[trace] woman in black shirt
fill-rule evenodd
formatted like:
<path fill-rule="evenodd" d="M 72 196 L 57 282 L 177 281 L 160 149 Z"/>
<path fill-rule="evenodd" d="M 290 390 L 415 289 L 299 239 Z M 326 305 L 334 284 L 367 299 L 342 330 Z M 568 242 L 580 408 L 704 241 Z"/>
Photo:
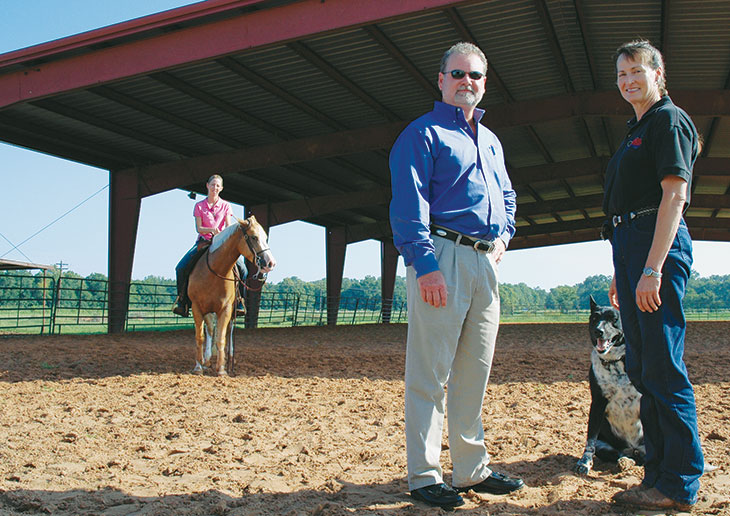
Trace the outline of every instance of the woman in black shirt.
<path fill-rule="evenodd" d="M 612 234 L 613 258 L 615 271 L 609 294 L 612 303 L 620 311 L 627 344 L 626 370 L 632 382 L 642 394 L 641 417 L 647 454 L 644 477 L 641 485 L 616 494 L 614 500 L 618 503 L 645 509 L 673 509 L 688 510 L 696 502 L 704 461 L 699 441 L 694 393 L 683 359 L 686 323 L 682 303 L 692 264 L 692 243 L 682 215 L 689 204 L 692 169 L 699 150 L 699 138 L 693 122 L 683 110 L 673 104 L 667 93 L 663 60 L 659 51 L 646 41 L 635 41 L 621 46 L 616 53 L 617 84 L 623 98 L 632 105 L 636 116 L 628 122 L 628 133 L 609 163 L 606 174 L 604 208 Z"/>

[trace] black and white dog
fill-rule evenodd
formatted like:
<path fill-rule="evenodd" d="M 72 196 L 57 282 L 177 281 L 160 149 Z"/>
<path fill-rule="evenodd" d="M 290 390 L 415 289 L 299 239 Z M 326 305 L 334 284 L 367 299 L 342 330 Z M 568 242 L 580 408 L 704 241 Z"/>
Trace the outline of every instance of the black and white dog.
<path fill-rule="evenodd" d="M 590 302 L 589 334 L 593 346 L 589 376 L 591 399 L 586 446 L 583 455 L 573 468 L 576 473 L 584 475 L 590 471 L 593 465 L 594 456 L 608 462 L 617 462 L 623 468 L 636 464 L 643 465 L 645 457 L 645 451 L 642 425 L 640 419 L 640 401 L 641 395 L 631 383 L 625 371 L 625 342 L 618 311 L 611 307 L 598 306 L 591 295 Z"/>

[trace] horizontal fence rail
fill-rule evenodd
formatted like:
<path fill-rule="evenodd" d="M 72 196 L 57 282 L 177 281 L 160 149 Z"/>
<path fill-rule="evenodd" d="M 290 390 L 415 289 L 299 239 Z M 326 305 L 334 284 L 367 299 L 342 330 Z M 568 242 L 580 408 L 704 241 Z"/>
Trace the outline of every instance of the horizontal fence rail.
<path fill-rule="evenodd" d="M 110 283 L 105 279 L 65 277 L 44 277 L 39 285 L 38 278 L 17 275 L 13 284 L 5 284 L 0 289 L 0 334 L 105 333 L 109 322 L 108 304 Z M 336 316 L 336 325 L 380 323 L 386 320 L 395 323 L 407 322 L 407 309 L 405 300 L 386 300 L 382 303 L 380 297 L 365 297 L 343 296 L 329 298 L 321 293 L 307 294 L 292 292 L 262 291 L 257 324 L 261 327 L 327 325 L 329 313 Z M 129 301 L 125 324 L 125 331 L 193 328 L 193 317 L 181 318 L 170 312 L 176 297 L 176 285 L 142 282 L 131 282 L 128 294 Z M 501 322 L 587 322 L 588 310 L 548 310 L 543 307 L 519 306 L 502 303 Z M 730 320 L 730 308 L 701 308 L 685 310 L 688 320 Z M 245 327 L 245 318 L 237 318 L 236 326 Z"/>
<path fill-rule="evenodd" d="M 25 334 L 98 333 L 107 332 L 108 318 L 109 280 L 59 277 L 45 279 L 43 288 L 30 286 L 32 278 L 18 276 L 20 285 L 3 288 L 0 304 L 0 334 Z M 337 309 L 336 324 L 345 325 L 383 322 L 383 315 L 390 313 L 390 322 L 405 322 L 407 317 L 405 301 L 388 300 L 383 304 L 379 298 L 349 297 L 330 298 L 322 294 L 301 294 L 293 292 L 272 292 L 262 291 L 258 314 L 258 327 L 327 325 L 329 310 Z M 132 282 L 129 289 L 129 301 L 125 324 L 126 331 L 191 328 L 195 325 L 192 318 L 182 318 L 173 314 L 171 310 L 177 294 L 175 285 Z M 237 318 L 236 327 L 245 326 L 245 318 Z M 22 284 L 25 279 L 29 286 Z"/>

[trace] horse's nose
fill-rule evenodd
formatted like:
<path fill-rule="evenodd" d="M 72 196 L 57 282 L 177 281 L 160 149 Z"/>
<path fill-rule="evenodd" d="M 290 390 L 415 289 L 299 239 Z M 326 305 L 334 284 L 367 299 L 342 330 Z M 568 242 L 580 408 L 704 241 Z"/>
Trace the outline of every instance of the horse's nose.
<path fill-rule="evenodd" d="M 275 266 L 276 262 L 273 256 L 269 253 L 265 253 L 264 255 L 260 257 L 260 262 L 259 266 L 264 272 L 268 272 L 272 270 Z"/>

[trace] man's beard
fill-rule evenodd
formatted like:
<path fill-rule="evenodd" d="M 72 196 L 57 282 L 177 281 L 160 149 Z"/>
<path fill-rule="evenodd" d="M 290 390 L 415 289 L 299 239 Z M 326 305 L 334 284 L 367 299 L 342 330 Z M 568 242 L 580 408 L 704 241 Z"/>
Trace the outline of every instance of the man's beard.
<path fill-rule="evenodd" d="M 477 105 L 481 101 L 482 97 L 481 95 L 478 95 L 474 92 L 466 89 L 457 91 L 454 97 L 456 101 L 461 104 L 466 105 L 472 107 Z"/>

